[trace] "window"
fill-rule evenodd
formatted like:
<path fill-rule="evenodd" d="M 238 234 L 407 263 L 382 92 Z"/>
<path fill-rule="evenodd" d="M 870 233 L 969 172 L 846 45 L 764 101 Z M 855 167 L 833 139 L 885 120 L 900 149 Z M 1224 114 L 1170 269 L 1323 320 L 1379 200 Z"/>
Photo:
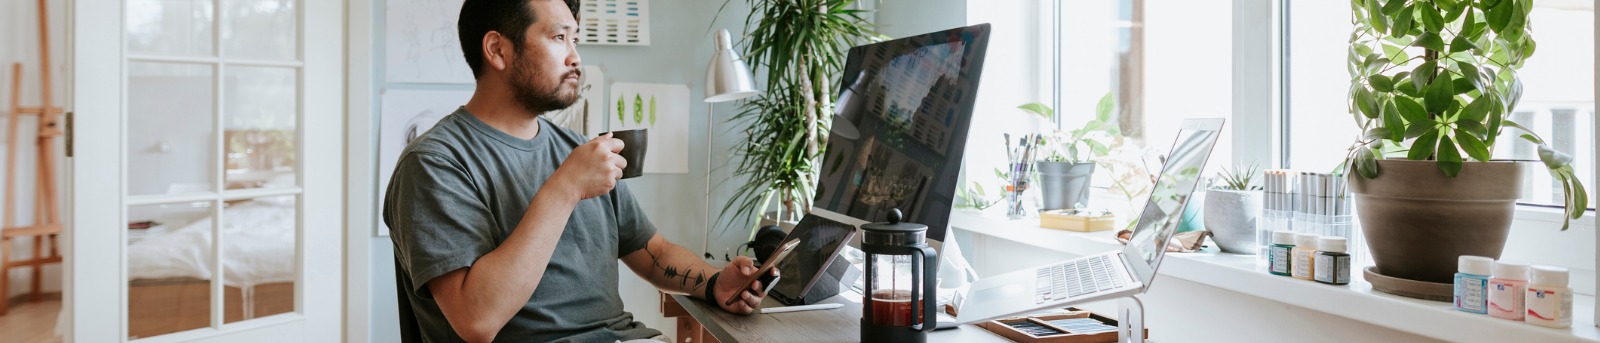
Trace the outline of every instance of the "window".
<path fill-rule="evenodd" d="M 1057 70 L 1056 99 L 1063 129 L 1078 128 L 1091 119 L 1098 100 L 1107 93 L 1113 94 L 1118 122 L 1127 145 L 1112 157 L 1122 167 L 1101 165 L 1094 178 L 1096 187 L 1114 188 L 1113 180 L 1129 179 L 1133 168 L 1157 169 L 1160 162 L 1141 160 L 1166 153 L 1183 119 L 1209 117 L 1232 118 L 1232 7 L 1224 3 L 1185 1 L 1100 0 L 1060 2 L 1055 15 Z M 1227 129 L 1210 156 L 1209 170 L 1256 162 L 1264 165 L 1266 161 L 1232 161 L 1233 143 L 1231 130 Z M 1135 207 L 1143 203 L 1142 198 L 1134 197 L 1127 204 L 1096 202 L 1091 207 Z"/>
<path fill-rule="evenodd" d="M 1345 65 L 1347 40 L 1352 30 L 1349 2 L 1311 1 L 1282 1 L 1285 8 L 1285 106 L 1287 167 L 1299 170 L 1322 171 L 1332 170 L 1341 162 L 1345 150 L 1359 133 L 1345 103 L 1349 80 Z M 1512 118 L 1536 131 L 1556 149 L 1575 156 L 1574 167 L 1591 194 L 1591 210 L 1595 202 L 1594 158 L 1597 154 L 1593 150 L 1595 109 L 1594 68 L 1594 3 L 1580 0 L 1548 0 L 1535 2 L 1530 21 L 1538 48 L 1520 73 L 1526 89 Z M 1562 188 L 1541 168 L 1531 164 L 1524 174 L 1522 204 L 1561 206 Z M 1503 130 L 1502 141 L 1511 144 L 1498 144 L 1493 156 L 1498 159 L 1538 160 L 1534 146 L 1514 137 L 1522 133 L 1512 129 Z"/>
<path fill-rule="evenodd" d="M 1078 129 L 1093 119 L 1099 100 L 1110 93 L 1123 139 L 1110 145 L 1112 155 L 1098 160 L 1089 207 L 1108 209 L 1129 218 L 1143 203 L 1150 175 L 1160 168 L 1159 156 L 1168 152 L 1183 119 L 1213 117 L 1232 119 L 1233 67 L 1232 7 L 1222 3 L 1167 0 L 1044 1 L 1040 2 L 990 2 L 968 8 L 968 23 L 991 22 L 995 38 L 990 44 L 977 109 L 971 130 L 965 162 L 964 206 L 982 206 L 997 199 L 1005 179 L 996 177 L 1007 163 L 1001 136 L 1009 133 L 1013 145 L 1021 134 L 1048 130 L 1049 122 L 1015 109 L 1024 103 L 1039 102 L 1051 106 L 1059 116 L 1061 130 Z M 1264 168 L 1270 161 L 1233 161 L 1233 140 L 1229 123 L 1214 149 L 1209 164 L 1211 171 L 1236 164 L 1260 163 Z M 1039 197 L 1039 191 L 1027 191 L 1026 196 Z"/>

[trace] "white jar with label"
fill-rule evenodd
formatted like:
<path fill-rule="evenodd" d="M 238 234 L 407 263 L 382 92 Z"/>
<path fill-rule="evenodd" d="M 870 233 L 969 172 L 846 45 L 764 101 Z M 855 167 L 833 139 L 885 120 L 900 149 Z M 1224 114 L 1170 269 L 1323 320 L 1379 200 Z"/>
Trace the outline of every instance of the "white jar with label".
<path fill-rule="evenodd" d="M 1567 328 L 1571 326 L 1573 297 L 1572 290 L 1568 285 L 1568 272 L 1566 268 L 1543 266 L 1533 266 L 1531 270 L 1531 280 L 1527 287 L 1525 299 L 1526 305 L 1526 312 L 1525 321 L 1531 324 L 1555 328 Z"/>

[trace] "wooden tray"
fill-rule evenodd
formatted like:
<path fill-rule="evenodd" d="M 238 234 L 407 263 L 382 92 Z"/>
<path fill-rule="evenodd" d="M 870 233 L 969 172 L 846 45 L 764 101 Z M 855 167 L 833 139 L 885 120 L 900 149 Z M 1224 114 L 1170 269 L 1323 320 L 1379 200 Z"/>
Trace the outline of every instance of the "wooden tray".
<path fill-rule="evenodd" d="M 1068 308 L 1068 313 L 1046 315 L 1034 317 L 1017 317 L 1000 319 L 979 323 L 979 326 L 1013 341 L 1021 343 L 1099 343 L 1118 342 L 1118 331 L 1107 331 L 1095 333 L 1076 333 L 1047 323 L 1053 320 L 1079 318 L 1092 318 L 1106 325 L 1116 327 L 1119 321 L 1094 313 L 1074 308 Z M 1017 329 L 1009 325 L 1020 322 L 1030 322 L 1059 331 L 1062 333 L 1042 336 L 1036 336 Z M 1148 337 L 1148 329 L 1145 329 L 1145 337 Z"/>

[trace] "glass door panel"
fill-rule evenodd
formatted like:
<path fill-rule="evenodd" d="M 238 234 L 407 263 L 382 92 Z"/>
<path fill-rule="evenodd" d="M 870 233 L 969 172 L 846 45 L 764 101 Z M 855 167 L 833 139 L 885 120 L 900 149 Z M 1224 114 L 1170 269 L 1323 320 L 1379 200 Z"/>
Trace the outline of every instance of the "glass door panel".
<path fill-rule="evenodd" d="M 127 0 L 126 5 L 126 44 L 129 52 L 135 54 L 199 56 L 214 56 L 214 3 L 209 0 Z"/>
<path fill-rule="evenodd" d="M 222 8 L 225 19 L 222 23 L 222 38 L 226 57 L 233 58 L 280 61 L 297 59 L 299 42 L 296 35 L 297 17 L 296 1 L 288 0 L 222 0 Z"/>
<path fill-rule="evenodd" d="M 297 131 L 297 68 L 269 67 L 230 67 L 225 67 L 224 122 L 226 151 L 225 180 L 226 189 L 274 188 L 292 188 L 296 186 L 295 175 L 299 147 Z"/>
<path fill-rule="evenodd" d="M 129 206 L 127 234 L 128 298 L 128 339 L 148 337 L 208 327 L 211 323 L 212 306 L 211 281 L 213 275 L 212 234 L 215 221 L 212 201 Z"/>
<path fill-rule="evenodd" d="M 211 65 L 155 62 L 129 62 L 128 67 L 126 150 L 128 167 L 128 192 L 130 196 L 157 195 L 202 194 L 215 191 L 215 175 L 213 167 L 216 163 L 214 112 L 214 69 Z"/>
<path fill-rule="evenodd" d="M 224 210 L 222 229 L 226 294 L 224 305 L 225 322 L 229 323 L 294 311 L 299 256 L 296 248 L 297 206 L 296 196 L 288 195 L 229 201 Z"/>

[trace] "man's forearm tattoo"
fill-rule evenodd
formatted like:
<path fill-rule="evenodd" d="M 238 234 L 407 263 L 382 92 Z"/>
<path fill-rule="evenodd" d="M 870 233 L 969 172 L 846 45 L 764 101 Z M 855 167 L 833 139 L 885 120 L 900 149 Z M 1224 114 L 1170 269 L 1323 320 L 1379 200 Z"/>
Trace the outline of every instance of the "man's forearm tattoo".
<path fill-rule="evenodd" d="M 692 285 L 691 290 L 700 289 L 704 284 L 709 275 L 701 271 L 684 272 L 685 268 L 681 269 L 675 266 L 665 266 L 660 262 L 661 252 L 651 250 L 647 246 L 644 250 L 649 254 L 652 260 L 652 267 L 660 271 L 670 279 L 675 279 L 679 280 L 681 286 Z"/>

